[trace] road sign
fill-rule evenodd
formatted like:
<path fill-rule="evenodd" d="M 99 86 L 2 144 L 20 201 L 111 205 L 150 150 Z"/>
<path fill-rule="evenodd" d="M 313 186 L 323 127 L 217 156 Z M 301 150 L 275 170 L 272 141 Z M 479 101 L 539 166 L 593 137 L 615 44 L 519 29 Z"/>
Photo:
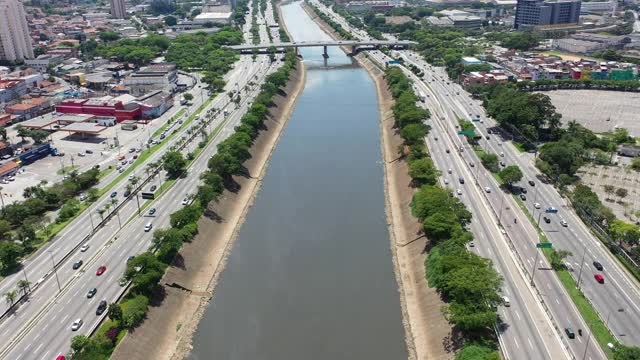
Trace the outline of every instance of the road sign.
<path fill-rule="evenodd" d="M 552 243 L 539 243 L 535 245 L 537 246 L 535 247 L 542 249 L 548 248 L 552 248 Z"/>
<path fill-rule="evenodd" d="M 155 199 L 155 194 L 153 193 L 142 192 L 141 194 L 143 199 L 148 199 L 152 200 Z"/>
<path fill-rule="evenodd" d="M 465 131 L 464 130 L 462 131 L 458 131 L 458 135 L 461 135 L 474 136 L 475 134 L 473 130 L 469 130 Z"/>
<path fill-rule="evenodd" d="M 558 213 L 558 210 L 557 209 L 549 208 L 550 209 L 546 209 L 545 212 L 548 213 L 554 213 L 552 214 Z"/>
<path fill-rule="evenodd" d="M 480 120 L 480 118 L 473 118 L 472 121 L 475 122 L 479 122 Z"/>

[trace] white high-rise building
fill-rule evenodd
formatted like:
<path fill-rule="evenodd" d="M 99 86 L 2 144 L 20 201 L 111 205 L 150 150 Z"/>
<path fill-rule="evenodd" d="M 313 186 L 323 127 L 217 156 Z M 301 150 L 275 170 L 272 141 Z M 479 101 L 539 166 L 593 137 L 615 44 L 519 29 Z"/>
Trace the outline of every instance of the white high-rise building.
<path fill-rule="evenodd" d="M 13 61 L 18 60 L 22 60 L 26 58 L 34 58 L 33 49 L 29 33 L 29 29 L 27 23 L 26 16 L 22 2 L 18 0 L 0 0 L 0 59 Z"/>
<path fill-rule="evenodd" d="M 110 0 L 111 12 L 112 17 L 114 18 L 121 19 L 125 18 L 126 13 L 125 0 Z"/>

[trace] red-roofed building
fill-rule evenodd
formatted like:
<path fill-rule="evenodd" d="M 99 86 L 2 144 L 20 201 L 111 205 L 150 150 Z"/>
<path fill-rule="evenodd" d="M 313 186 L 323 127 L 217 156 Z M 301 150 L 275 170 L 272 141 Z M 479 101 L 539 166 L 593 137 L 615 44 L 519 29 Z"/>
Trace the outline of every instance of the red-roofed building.
<path fill-rule="evenodd" d="M 5 126 L 11 122 L 12 116 L 13 115 L 9 114 L 0 113 L 0 126 Z"/>
<path fill-rule="evenodd" d="M 120 100 L 114 99 L 94 98 L 96 99 L 71 99 L 65 100 L 56 106 L 56 111 L 62 113 L 85 114 L 89 114 L 98 116 L 115 117 L 117 122 L 120 122 L 126 120 L 136 120 L 141 118 L 142 112 L 140 105 L 134 102 L 124 103 Z"/>
<path fill-rule="evenodd" d="M 26 99 L 21 103 L 8 106 L 5 109 L 6 113 L 18 116 L 18 121 L 24 121 L 51 111 L 52 107 L 51 103 L 48 99 L 39 97 L 37 98 Z"/>

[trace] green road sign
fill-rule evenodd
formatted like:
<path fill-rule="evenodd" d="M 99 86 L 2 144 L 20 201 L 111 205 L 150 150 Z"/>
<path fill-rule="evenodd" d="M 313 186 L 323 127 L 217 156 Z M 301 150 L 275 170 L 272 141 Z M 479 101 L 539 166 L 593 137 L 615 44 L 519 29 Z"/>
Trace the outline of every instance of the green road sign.
<path fill-rule="evenodd" d="M 142 192 L 142 194 L 141 194 L 143 199 L 148 199 L 152 200 L 155 199 L 155 194 L 153 193 Z"/>
<path fill-rule="evenodd" d="M 469 130 L 467 131 L 458 131 L 458 135 L 461 135 L 474 136 L 475 134 L 473 130 Z"/>
<path fill-rule="evenodd" d="M 552 248 L 552 243 L 540 243 L 536 244 L 536 247 L 539 248 L 543 249 L 546 248 Z"/>

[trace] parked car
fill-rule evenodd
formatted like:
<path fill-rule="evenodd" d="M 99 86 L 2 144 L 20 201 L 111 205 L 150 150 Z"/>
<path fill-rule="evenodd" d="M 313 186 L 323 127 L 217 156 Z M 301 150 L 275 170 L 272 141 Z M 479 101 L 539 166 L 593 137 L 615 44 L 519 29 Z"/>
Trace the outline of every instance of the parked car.
<path fill-rule="evenodd" d="M 72 266 L 73 269 L 76 270 L 80 268 L 82 266 L 83 262 L 82 260 L 77 260 L 79 261 L 74 262 Z"/>

